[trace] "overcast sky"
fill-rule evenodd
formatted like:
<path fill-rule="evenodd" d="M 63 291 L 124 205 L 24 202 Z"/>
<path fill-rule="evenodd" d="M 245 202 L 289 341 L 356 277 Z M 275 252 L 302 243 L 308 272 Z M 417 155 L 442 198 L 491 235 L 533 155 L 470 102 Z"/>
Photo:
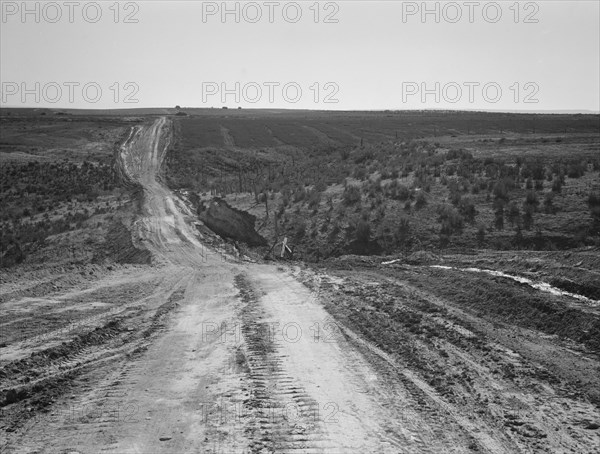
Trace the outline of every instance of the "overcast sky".
<path fill-rule="evenodd" d="M 257 107 L 359 110 L 372 109 L 454 109 L 552 111 L 600 111 L 600 10 L 598 1 L 563 1 L 516 2 L 426 2 L 430 12 L 422 17 L 422 2 L 360 1 L 309 2 L 229 2 L 228 7 L 232 12 L 222 17 L 222 2 L 154 1 L 128 2 L 73 2 L 29 2 L 25 16 L 21 2 L 2 1 L 1 62 L 2 102 L 4 106 L 94 108 L 171 107 L 177 104 L 188 107 Z"/>

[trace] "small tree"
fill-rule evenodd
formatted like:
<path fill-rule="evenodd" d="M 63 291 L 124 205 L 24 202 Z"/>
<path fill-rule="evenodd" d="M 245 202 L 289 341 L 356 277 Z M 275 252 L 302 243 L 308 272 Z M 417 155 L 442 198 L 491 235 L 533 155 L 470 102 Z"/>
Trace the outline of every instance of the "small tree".
<path fill-rule="evenodd" d="M 496 198 L 493 204 L 494 212 L 494 225 L 497 230 L 503 230 L 504 226 L 504 200 L 500 199 L 501 198 Z"/>
<path fill-rule="evenodd" d="M 410 232 L 410 224 L 408 218 L 404 217 L 401 217 L 398 223 L 395 234 L 395 239 L 398 244 L 403 245 L 407 243 Z"/>
<path fill-rule="evenodd" d="M 539 206 L 539 200 L 536 193 L 533 191 L 528 191 L 524 202 L 524 206 L 526 206 L 530 207 L 535 211 L 536 211 L 538 206 Z"/>
<path fill-rule="evenodd" d="M 465 197 L 460 200 L 459 209 L 461 213 L 467 222 L 474 223 L 477 212 L 475 205 L 473 201 L 470 197 Z"/>
<path fill-rule="evenodd" d="M 444 236 L 450 236 L 454 233 L 460 233 L 463 228 L 463 220 L 459 213 L 453 206 L 449 205 L 443 205 L 438 208 L 439 219 L 441 226 L 440 233 Z"/>
<path fill-rule="evenodd" d="M 356 227 L 355 235 L 356 241 L 362 244 L 367 244 L 370 240 L 371 232 L 371 228 L 368 222 L 364 220 L 360 220 Z"/>
<path fill-rule="evenodd" d="M 518 224 L 520 216 L 520 211 L 518 205 L 513 201 L 514 202 L 510 202 L 508 206 L 506 211 L 506 215 L 507 219 L 511 226 L 511 227 L 515 225 L 516 222 Z"/>
<path fill-rule="evenodd" d="M 503 206 L 499 206 L 496 210 L 495 212 L 494 221 L 495 228 L 498 230 L 503 230 L 504 226 L 504 210 Z"/>
<path fill-rule="evenodd" d="M 526 181 L 526 186 L 525 186 L 527 190 L 529 190 L 533 189 L 534 186 L 533 181 L 531 177 L 528 177 Z"/>
<path fill-rule="evenodd" d="M 533 214 L 535 210 L 534 209 L 531 205 L 525 205 L 524 208 L 523 221 L 523 225 L 525 229 L 525 230 L 529 230 L 532 228 L 533 224 Z"/>
<path fill-rule="evenodd" d="M 520 226 L 517 226 L 515 233 L 514 239 L 513 241 L 515 245 L 519 246 L 522 244 L 523 240 L 523 236 L 522 231 Z"/>
<path fill-rule="evenodd" d="M 546 194 L 544 200 L 544 209 L 545 213 L 550 214 L 554 214 L 555 212 L 555 208 L 553 204 L 554 194 L 555 193 L 550 192 Z"/>
<path fill-rule="evenodd" d="M 346 187 L 343 194 L 343 199 L 345 204 L 348 205 L 352 205 L 360 201 L 361 197 L 360 190 L 358 186 L 351 185 Z"/>
<path fill-rule="evenodd" d="M 592 219 L 592 234 L 596 235 L 600 235 L 600 194 L 590 193 L 588 200 L 588 205 Z"/>
<path fill-rule="evenodd" d="M 494 186 L 493 191 L 494 199 L 499 200 L 501 200 L 508 203 L 509 197 L 508 187 L 505 181 L 498 181 Z"/>
<path fill-rule="evenodd" d="M 302 218 L 298 217 L 296 220 L 296 225 L 294 231 L 294 235 L 295 239 L 299 240 L 303 238 L 305 236 L 306 230 L 306 221 Z"/>
<path fill-rule="evenodd" d="M 477 236 L 478 243 L 480 247 L 483 246 L 484 242 L 485 242 L 486 230 L 485 226 L 482 224 L 478 225 Z"/>
<path fill-rule="evenodd" d="M 556 193 L 560 193 L 562 188 L 562 183 L 560 179 L 561 178 L 555 177 L 552 183 L 552 191 Z"/>

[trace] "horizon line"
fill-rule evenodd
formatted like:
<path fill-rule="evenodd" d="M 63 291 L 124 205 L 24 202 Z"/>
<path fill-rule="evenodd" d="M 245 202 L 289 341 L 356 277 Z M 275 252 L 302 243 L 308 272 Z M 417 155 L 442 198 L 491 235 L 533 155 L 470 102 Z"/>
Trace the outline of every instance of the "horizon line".
<path fill-rule="evenodd" d="M 300 108 L 294 109 L 279 107 L 243 107 L 239 106 L 205 107 L 198 107 L 182 106 L 178 111 L 193 110 L 211 110 L 220 111 L 227 110 L 236 111 L 240 110 L 251 111 L 286 111 L 291 112 L 295 111 L 314 112 L 367 112 L 374 113 L 379 112 L 383 113 L 396 112 L 449 112 L 458 113 L 462 112 L 473 113 L 496 113 L 519 114 L 569 114 L 600 115 L 600 110 L 597 111 L 586 109 L 513 110 L 489 109 L 437 109 L 433 108 L 413 109 L 400 109 L 396 108 L 374 109 L 345 109 L 335 110 Z M 117 107 L 113 108 L 49 107 L 15 106 L 0 106 L 0 109 L 29 110 L 66 111 L 92 111 L 96 112 L 113 111 L 158 110 L 178 110 L 175 106 L 171 107 Z"/>

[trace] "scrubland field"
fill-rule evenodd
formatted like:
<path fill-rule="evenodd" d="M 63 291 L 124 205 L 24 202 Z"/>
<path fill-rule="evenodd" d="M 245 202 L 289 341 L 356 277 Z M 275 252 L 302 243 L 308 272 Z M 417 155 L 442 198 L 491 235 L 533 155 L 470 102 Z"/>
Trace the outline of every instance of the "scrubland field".
<path fill-rule="evenodd" d="M 1 449 L 6 452 L 376 452 L 599 452 L 600 436 L 600 116 L 423 111 L 343 112 L 199 109 L 164 109 L 102 112 L 2 109 L 0 151 L 1 243 L 0 348 Z M 273 321 L 301 326 L 299 340 L 262 335 Z M 240 334 L 230 341 L 211 337 L 223 323 Z M 223 408 L 237 408 L 235 417 L 223 417 Z M 295 406 L 295 419 L 280 410 Z"/>
<path fill-rule="evenodd" d="M 360 113 L 253 113 L 234 111 L 214 117 L 191 115 L 177 120 L 177 141 L 166 162 L 166 180 L 173 187 L 222 196 L 233 205 L 257 216 L 259 228 L 269 240 L 286 235 L 297 247 L 296 256 L 312 260 L 351 253 L 390 254 L 424 249 L 441 252 L 449 248 L 509 250 L 519 249 L 558 250 L 598 245 L 600 206 L 600 152 L 598 140 L 599 116 L 416 112 Z"/>

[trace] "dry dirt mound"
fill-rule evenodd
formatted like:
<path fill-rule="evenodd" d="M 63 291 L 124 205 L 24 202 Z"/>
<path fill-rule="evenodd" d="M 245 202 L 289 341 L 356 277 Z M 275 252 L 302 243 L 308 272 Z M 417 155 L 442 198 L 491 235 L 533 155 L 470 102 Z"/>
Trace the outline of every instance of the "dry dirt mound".
<path fill-rule="evenodd" d="M 263 246 L 267 244 L 267 241 L 255 231 L 255 225 L 256 217 L 246 212 L 233 208 L 220 198 L 215 198 L 206 205 L 202 201 L 198 206 L 198 215 L 201 221 L 209 228 L 220 236 L 244 242 L 251 246 Z"/>
<path fill-rule="evenodd" d="M 406 260 L 407 263 L 416 265 L 423 264 L 437 263 L 440 262 L 440 257 L 431 252 L 427 251 L 421 251 L 417 251 L 411 254 Z"/>

